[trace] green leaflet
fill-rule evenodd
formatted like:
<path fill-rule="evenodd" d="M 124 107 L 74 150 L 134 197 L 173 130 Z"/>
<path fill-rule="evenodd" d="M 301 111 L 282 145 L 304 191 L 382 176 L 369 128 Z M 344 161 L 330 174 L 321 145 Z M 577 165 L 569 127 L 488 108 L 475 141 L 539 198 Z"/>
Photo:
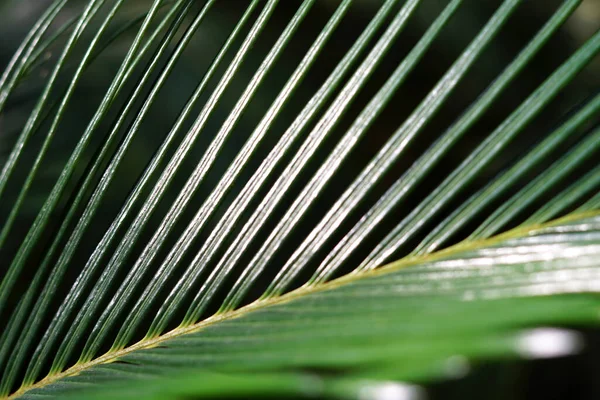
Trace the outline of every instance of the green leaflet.
<path fill-rule="evenodd" d="M 599 94 L 589 98 L 579 109 L 508 162 L 500 157 L 600 51 L 600 31 L 574 52 L 496 126 L 480 135 L 477 144 L 427 192 L 419 189 L 487 113 L 577 8 L 580 0 L 564 0 L 515 57 L 461 115 L 424 146 L 425 129 L 452 100 L 457 88 L 468 80 L 487 49 L 510 27 L 510 20 L 526 0 L 502 0 L 459 55 L 404 119 L 396 118 L 389 133 L 337 194 L 320 209 L 323 197 L 374 134 L 382 115 L 401 104 L 395 99 L 437 43 L 448 38 L 448 29 L 469 5 L 466 0 L 445 1 L 423 33 L 383 78 L 378 75 L 404 39 L 403 33 L 428 5 L 426 0 L 380 0 L 329 71 L 319 71 L 359 2 L 346 0 L 333 5 L 280 86 L 270 87 L 288 61 L 285 57 L 323 9 L 320 1 L 247 1 L 213 54 L 204 54 L 210 25 L 224 10 L 217 0 L 154 0 L 135 10 L 135 16 L 116 27 L 117 16 L 133 3 L 116 0 L 88 0 L 68 19 L 61 19 L 66 1 L 56 0 L 34 26 L 0 78 L 0 118 L 18 89 L 43 66 L 44 53 L 52 49 L 58 57 L 0 170 L 0 203 L 8 213 L 0 228 L 0 251 L 7 251 L 26 202 L 54 143 L 67 134 L 62 125 L 89 70 L 106 53 L 119 48 L 119 63 L 83 131 L 75 133 L 75 145 L 15 252 L 1 264 L 0 297 L 0 398 L 73 397 L 146 399 L 283 396 L 379 399 L 385 394 L 417 399 L 424 391 L 415 385 L 448 376 L 449 364 L 466 369 L 471 362 L 492 357 L 550 357 L 576 353 L 582 345 L 578 334 L 556 325 L 595 326 L 600 304 L 600 165 Z M 197 86 L 178 108 L 132 183 L 115 211 L 108 207 L 120 174 L 135 156 L 135 140 L 151 141 L 144 124 L 161 100 L 174 95 L 169 83 L 188 62 L 191 47 L 201 52 L 206 69 L 193 67 Z M 503 168 L 466 197 L 472 184 L 494 162 Z M 397 220 L 394 215 L 415 192 L 423 196 Z M 331 281 L 356 254 L 362 254 L 350 273 Z M 412 160 L 391 183 L 385 176 L 407 160 Z M 302 85 L 318 72 L 325 76 L 315 87 Z M 384 267 L 400 248 L 406 256 Z M 101 230 L 93 224 L 105 216 L 107 224 Z M 411 158 L 416 143 L 426 150 Z M 27 158 L 34 160 L 18 175 Z"/>

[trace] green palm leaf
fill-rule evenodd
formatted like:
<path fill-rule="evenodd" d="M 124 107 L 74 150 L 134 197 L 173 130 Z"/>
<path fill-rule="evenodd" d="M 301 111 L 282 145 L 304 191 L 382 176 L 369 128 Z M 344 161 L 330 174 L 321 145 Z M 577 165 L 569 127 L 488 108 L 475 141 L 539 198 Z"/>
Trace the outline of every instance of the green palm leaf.
<path fill-rule="evenodd" d="M 2 163 L 0 182 L 2 272 L 0 287 L 0 316 L 5 323 L 0 340 L 0 395 L 9 398 L 68 397 L 127 398 L 220 397 L 261 395 L 377 399 L 418 397 L 423 390 L 415 385 L 464 371 L 472 360 L 513 357 L 536 358 L 573 354 L 583 345 L 579 333 L 555 326 L 587 326 L 597 323 L 600 243 L 599 195 L 600 95 L 591 96 L 549 130 L 508 158 L 504 156 L 531 125 L 600 52 L 600 32 L 592 36 L 492 128 L 478 136 L 472 133 L 581 3 L 565 0 L 476 99 L 432 138 L 427 129 L 471 76 L 491 45 L 506 30 L 523 0 L 503 0 L 453 63 L 406 116 L 398 118 L 398 93 L 469 5 L 464 0 L 448 0 L 401 60 L 393 61 L 404 32 L 426 6 L 425 0 L 381 1 L 336 60 L 328 63 L 348 16 L 360 6 L 351 0 L 339 1 L 322 22 L 317 15 L 318 2 L 246 1 L 213 55 L 200 39 L 227 6 L 217 1 L 149 1 L 132 12 L 123 0 L 89 0 L 79 8 L 63 0 L 51 3 L 15 53 L 0 81 L 0 119 L 14 106 L 9 101 L 31 82 L 39 86 L 36 102 L 28 110 Z M 190 65 L 190 50 L 201 53 L 204 69 L 187 101 L 174 105 L 178 116 L 152 137 L 149 123 L 171 100 L 168 94 L 182 65 Z M 78 116 L 75 110 L 80 89 L 99 60 L 108 63 L 111 50 L 120 45 L 120 59 L 89 115 Z M 45 168 L 56 162 L 61 166 L 32 216 L 26 210 Z M 379 120 L 391 113 L 393 127 L 371 151 L 364 146 L 382 130 Z M 53 157 L 57 141 L 72 143 L 65 157 Z M 303 34 L 309 37 L 296 60 L 287 63 Z M 477 140 L 453 162 L 448 158 L 469 140 Z M 311 76 L 328 64 L 332 68 L 321 80 Z M 153 148 L 146 157 L 137 155 L 145 144 Z M 73 119 L 81 124 L 74 130 L 66 129 Z M 503 166 L 491 173 L 494 162 Z"/>

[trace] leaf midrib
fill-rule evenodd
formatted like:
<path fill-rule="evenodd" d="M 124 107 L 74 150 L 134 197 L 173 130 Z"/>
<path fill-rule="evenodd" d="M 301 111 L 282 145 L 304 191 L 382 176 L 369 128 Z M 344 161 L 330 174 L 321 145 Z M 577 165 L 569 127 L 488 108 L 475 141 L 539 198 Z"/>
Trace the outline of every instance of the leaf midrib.
<path fill-rule="evenodd" d="M 139 350 L 149 349 L 171 339 L 200 331 L 205 328 L 223 321 L 230 320 L 242 317 L 254 311 L 285 303 L 307 295 L 332 289 L 366 278 L 386 274 L 409 266 L 431 261 L 469 250 L 486 247 L 508 239 L 522 237 L 532 232 L 543 228 L 591 217 L 600 216 L 600 211 L 587 211 L 580 213 L 576 213 L 544 223 L 515 228 L 489 238 L 460 242 L 443 250 L 423 255 L 408 256 L 374 270 L 367 270 L 356 273 L 351 273 L 330 281 L 313 285 L 306 285 L 279 296 L 255 301 L 247 305 L 237 309 L 216 314 L 189 326 L 181 326 L 156 337 L 143 339 L 127 347 L 112 350 L 92 360 L 77 364 L 59 373 L 52 374 L 33 384 L 23 386 L 9 396 L 0 398 L 0 400 L 13 400 L 33 389 L 41 389 L 62 379 L 73 376 L 99 365 L 112 363 L 122 357 Z"/>

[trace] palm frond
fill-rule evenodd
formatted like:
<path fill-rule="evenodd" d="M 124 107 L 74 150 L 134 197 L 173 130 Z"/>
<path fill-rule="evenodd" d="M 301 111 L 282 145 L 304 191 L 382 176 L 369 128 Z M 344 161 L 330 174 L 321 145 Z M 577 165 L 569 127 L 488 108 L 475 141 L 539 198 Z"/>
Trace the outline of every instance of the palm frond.
<path fill-rule="evenodd" d="M 568 354 L 581 346 L 577 333 L 566 330 L 544 328 L 524 329 L 532 320 L 547 324 L 574 324 L 597 319 L 597 300 L 586 292 L 596 292 L 600 284 L 597 261 L 600 250 L 600 219 L 596 216 L 572 219 L 525 231 L 518 229 L 497 237 L 451 248 L 434 255 L 401 262 L 359 275 L 352 275 L 318 286 L 305 288 L 211 317 L 198 324 L 173 330 L 168 333 L 78 365 L 40 384 L 43 388 L 26 393 L 24 398 L 36 398 L 36 393 L 62 395 L 83 384 L 118 381 L 132 374 L 148 378 L 174 371 L 192 371 L 198 364 L 217 372 L 221 396 L 237 389 L 238 372 L 280 370 L 309 366 L 316 368 L 361 368 L 341 378 L 326 378 L 316 386 L 314 395 L 323 395 L 335 388 L 341 398 L 344 391 L 361 390 L 356 381 L 375 382 L 379 380 L 422 380 L 433 375 L 444 374 L 444 365 L 452 356 L 473 357 L 495 356 L 550 357 L 554 352 Z M 563 346 L 535 345 L 545 335 L 556 335 L 564 341 Z M 116 384 L 111 395 L 119 396 L 120 385 Z M 107 358 L 120 360 L 118 364 L 106 364 Z M 297 393 L 309 389 L 298 384 Z M 572 293 L 576 296 L 555 296 Z"/>
<path fill-rule="evenodd" d="M 226 6 L 214 0 L 147 1 L 132 19 L 120 16 L 130 4 L 121 0 L 88 0 L 81 8 L 56 0 L 34 25 L 0 79 L 0 119 L 22 87 L 34 80 L 40 88 L 0 172 L 0 209 L 6 213 L 0 236 L 1 267 L 0 316 L 6 323 L 0 339 L 0 397 L 74 396 L 167 398 L 190 395 L 204 397 L 262 394 L 376 399 L 384 390 L 418 396 L 420 388 L 396 381 L 424 382 L 447 374 L 447 362 L 498 357 L 549 357 L 577 352 L 581 344 L 577 332 L 548 326 L 595 324 L 598 306 L 600 234 L 599 206 L 600 95 L 594 94 L 510 156 L 503 155 L 533 130 L 532 124 L 600 52 L 600 32 L 596 33 L 513 107 L 494 128 L 474 135 L 480 124 L 578 7 L 579 0 L 564 0 L 517 55 L 461 114 L 432 135 L 428 130 L 471 76 L 524 1 L 502 0 L 484 25 L 413 110 L 400 110 L 398 96 L 459 16 L 470 7 L 464 0 L 448 0 L 399 61 L 399 42 L 426 4 L 419 0 L 383 0 L 352 39 L 333 62 L 336 45 L 357 5 L 351 0 L 342 0 L 320 22 L 323 4 L 315 0 L 285 3 L 274 0 L 245 2 L 213 55 L 197 43 Z M 205 69 L 187 100 L 176 101 L 177 117 L 157 134 L 148 134 L 150 117 L 160 114 L 182 65 L 190 65 L 189 50 L 200 51 Z M 85 125 L 68 133 L 65 120 L 74 117 L 79 90 L 92 75 L 90 70 L 118 46 L 122 46 L 118 63 L 90 115 L 76 118 Z M 24 208 L 58 141 L 74 140 L 40 206 L 29 221 Z M 123 187 L 120 182 L 143 142 L 152 142 L 152 150 Z M 51 50 L 58 54 L 47 76 L 37 76 Z M 381 119 L 390 116 L 394 128 L 382 133 Z M 539 337 L 564 346 L 534 346 Z"/>

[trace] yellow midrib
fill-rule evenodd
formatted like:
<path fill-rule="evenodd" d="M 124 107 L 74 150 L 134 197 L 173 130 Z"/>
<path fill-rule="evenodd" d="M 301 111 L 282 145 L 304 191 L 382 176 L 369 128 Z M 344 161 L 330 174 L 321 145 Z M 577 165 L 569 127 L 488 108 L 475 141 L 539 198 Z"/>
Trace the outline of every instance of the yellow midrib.
<path fill-rule="evenodd" d="M 98 365 L 114 362 L 120 358 L 135 351 L 152 348 L 170 339 L 196 332 L 206 327 L 222 321 L 241 317 L 255 310 L 284 303 L 309 294 L 332 289 L 371 276 L 386 274 L 408 266 L 433 260 L 450 255 L 477 248 L 481 248 L 512 238 L 521 237 L 528 233 L 545 227 L 594 216 L 600 215 L 600 211 L 590 211 L 582 213 L 575 214 L 542 224 L 531 225 L 523 228 L 516 228 L 501 234 L 489 238 L 460 243 L 440 251 L 420 256 L 407 257 L 374 270 L 369 270 L 358 273 L 346 275 L 331 281 L 311 286 L 304 286 L 280 296 L 256 301 L 238 309 L 214 315 L 204 320 L 189 326 L 176 328 L 158 337 L 144 339 L 132 345 L 119 350 L 110 351 L 103 355 L 87 362 L 77 364 L 64 371 L 48 376 L 33 384 L 22 387 L 9 396 L 0 398 L 0 400 L 14 400 L 29 390 L 42 388 L 64 378 L 77 375 L 81 372 Z"/>

